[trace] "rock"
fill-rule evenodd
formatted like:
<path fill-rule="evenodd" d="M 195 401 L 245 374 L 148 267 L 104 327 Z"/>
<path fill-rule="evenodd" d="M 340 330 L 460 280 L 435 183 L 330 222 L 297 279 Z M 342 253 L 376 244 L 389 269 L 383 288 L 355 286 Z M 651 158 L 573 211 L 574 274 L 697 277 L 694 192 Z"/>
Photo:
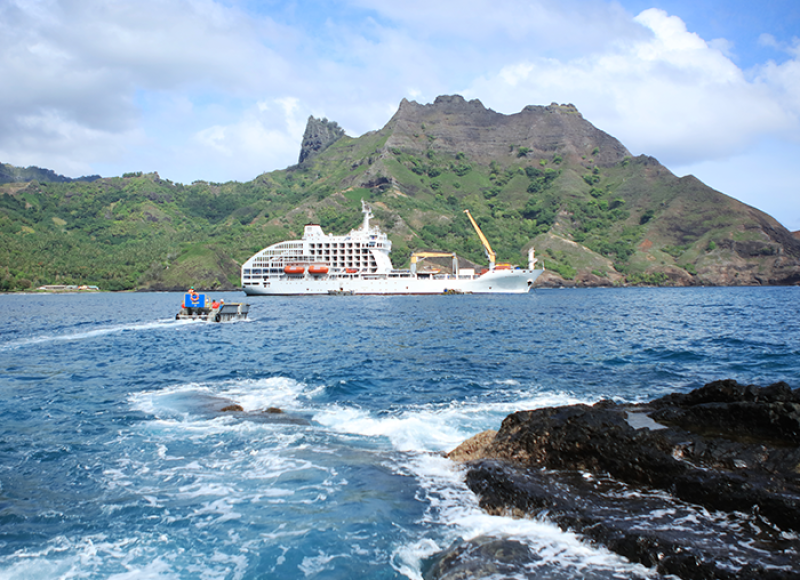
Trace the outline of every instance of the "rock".
<path fill-rule="evenodd" d="M 686 394 L 675 394 L 644 404 L 619 405 L 606 400 L 593 406 L 577 405 L 518 412 L 507 417 L 493 440 L 488 435 L 464 447 L 469 466 L 466 482 L 479 497 L 481 507 L 492 513 L 531 517 L 545 515 L 565 529 L 571 529 L 634 561 L 681 578 L 791 578 L 800 566 L 800 446 L 800 390 L 792 391 L 784 382 L 765 387 L 739 385 L 734 381 L 718 381 Z M 672 521 L 682 521 L 677 533 Z"/>
<path fill-rule="evenodd" d="M 310 116 L 304 133 L 299 158 L 299 164 L 313 158 L 326 149 L 332 144 L 345 135 L 344 129 L 343 131 L 336 122 L 332 122 L 325 118 L 320 119 Z"/>
<path fill-rule="evenodd" d="M 274 414 L 280 414 L 284 412 L 279 408 L 275 407 L 274 407 L 269 407 L 264 411 L 265 413 Z"/>
<path fill-rule="evenodd" d="M 428 565 L 423 575 L 424 580 L 461 580 L 494 577 L 510 577 L 513 573 L 532 561 L 538 559 L 527 546 L 518 541 L 481 536 L 468 541 L 456 542 L 446 550 L 435 557 Z"/>
<path fill-rule="evenodd" d="M 495 430 L 487 430 L 472 437 L 447 454 L 447 457 L 455 461 L 461 462 L 470 461 L 482 457 L 486 448 L 494 439 L 497 433 Z"/>
<path fill-rule="evenodd" d="M 220 409 L 220 412 L 243 412 L 244 410 L 242 406 L 238 404 L 230 404 Z"/>

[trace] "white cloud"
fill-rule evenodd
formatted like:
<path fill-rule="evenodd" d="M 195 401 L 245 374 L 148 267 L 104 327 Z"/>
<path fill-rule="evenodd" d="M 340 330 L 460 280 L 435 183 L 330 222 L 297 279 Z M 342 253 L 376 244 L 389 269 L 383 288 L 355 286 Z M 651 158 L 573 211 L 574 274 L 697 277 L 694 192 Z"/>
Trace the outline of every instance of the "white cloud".
<path fill-rule="evenodd" d="M 682 20 L 657 9 L 648 9 L 635 19 L 650 32 L 644 39 L 622 39 L 613 49 L 570 60 L 534 58 L 503 67 L 495 76 L 476 81 L 468 93 L 507 111 L 520 109 L 528 102 L 546 103 L 554 100 L 574 102 L 593 124 L 617 137 L 634 152 L 654 155 L 668 165 L 723 158 L 739 153 L 765 135 L 797 130 L 797 120 L 792 107 L 787 107 L 787 101 L 776 98 L 774 92 L 778 78 L 795 78 L 791 63 L 764 69 L 759 79 L 751 80 L 721 51 L 687 30 Z M 789 80 L 783 80 L 783 86 L 789 87 Z M 788 92 L 798 94 L 793 87 Z"/>
<path fill-rule="evenodd" d="M 240 118 L 227 125 L 213 125 L 197 132 L 183 154 L 186 162 L 198 169 L 207 163 L 203 176 L 208 179 L 222 181 L 234 179 L 242 181 L 253 179 L 258 174 L 278 166 L 296 163 L 305 123 L 298 115 L 298 100 L 292 96 L 270 100 L 262 100 L 244 112 Z M 287 151 L 292 152 L 292 160 L 287 164 Z"/>
<path fill-rule="evenodd" d="M 457 42 L 465 38 L 470 44 L 480 46 L 480 50 L 493 53 L 526 49 L 532 51 L 557 48 L 561 51 L 580 52 L 611 42 L 620 35 L 626 36 L 637 32 L 625 12 L 615 3 L 610 4 L 588 0 L 529 0 L 525 2 L 513 0 L 407 0 L 400 2 L 393 0 L 351 0 L 351 4 L 374 11 L 412 37 L 425 38 L 435 44 L 456 42 L 458 48 L 464 46 Z"/>
<path fill-rule="evenodd" d="M 257 20 L 248 15 L 207 0 L 187 0 L 123 2 L 70 2 L 55 0 L 28 2 L 11 0 L 0 5 L 0 74 L 4 88 L 0 93 L 0 155 L 5 162 L 16 162 L 39 154 L 38 165 L 47 165 L 64 173 L 89 164 L 113 163 L 124 147 L 135 148 L 138 143 L 130 138 L 139 132 L 148 113 L 137 100 L 148 92 L 156 91 L 179 100 L 178 92 L 210 90 L 220 93 L 247 95 L 266 86 L 279 86 L 288 69 L 285 60 L 269 45 L 290 42 L 291 34 L 265 19 Z M 64 161 L 69 156 L 78 161 Z"/>

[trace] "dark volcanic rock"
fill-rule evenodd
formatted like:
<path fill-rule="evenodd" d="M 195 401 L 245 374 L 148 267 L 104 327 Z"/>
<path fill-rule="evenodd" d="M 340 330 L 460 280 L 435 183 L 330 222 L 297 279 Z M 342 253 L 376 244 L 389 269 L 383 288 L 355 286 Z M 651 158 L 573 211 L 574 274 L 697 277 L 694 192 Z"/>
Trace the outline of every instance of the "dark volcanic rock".
<path fill-rule="evenodd" d="M 422 577 L 426 580 L 462 580 L 468 578 L 484 578 L 494 575 L 506 577 L 537 558 L 528 547 L 518 541 L 486 537 L 482 536 L 469 541 L 456 543 L 433 559 Z"/>
<path fill-rule="evenodd" d="M 332 122 L 325 118 L 320 119 L 310 116 L 304 133 L 299 160 L 301 164 L 317 155 L 343 136 L 345 133 L 336 122 Z"/>
<path fill-rule="evenodd" d="M 631 560 L 683 578 L 797 578 L 796 569 L 800 568 L 800 425 L 800 390 L 793 391 L 783 382 L 764 388 L 740 385 L 734 381 L 717 381 L 690 393 L 671 395 L 644 405 L 618 405 L 611 402 L 518 412 L 507 417 L 493 441 L 483 448 L 483 459 L 471 462 L 466 481 L 487 511 L 522 516 L 545 515 L 565 529 L 575 530 Z"/>

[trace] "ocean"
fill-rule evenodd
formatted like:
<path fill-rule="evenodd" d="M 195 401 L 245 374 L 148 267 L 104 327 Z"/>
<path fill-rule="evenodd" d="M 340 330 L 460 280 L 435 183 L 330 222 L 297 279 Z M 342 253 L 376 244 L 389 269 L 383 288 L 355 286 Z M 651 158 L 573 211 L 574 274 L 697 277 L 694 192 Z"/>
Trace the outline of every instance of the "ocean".
<path fill-rule="evenodd" d="M 464 482 L 464 472 L 442 455 L 476 433 L 498 426 L 513 411 L 607 399 L 640 402 L 723 378 L 760 386 L 782 381 L 800 387 L 800 287 L 760 288 L 656 288 L 537 290 L 523 296 L 246 297 L 241 293 L 208 293 L 212 297 L 251 303 L 249 320 L 221 324 L 175 320 L 182 293 L 0 295 L 4 321 L 0 327 L 0 578 L 5 580 L 100 579 L 421 579 L 431 556 L 460 540 L 485 535 L 517 539 L 541 557 L 535 566 L 518 570 L 518 578 L 623 578 L 649 571 L 541 519 L 515 519 L 484 514 Z M 221 411 L 238 404 L 243 411 Z"/>

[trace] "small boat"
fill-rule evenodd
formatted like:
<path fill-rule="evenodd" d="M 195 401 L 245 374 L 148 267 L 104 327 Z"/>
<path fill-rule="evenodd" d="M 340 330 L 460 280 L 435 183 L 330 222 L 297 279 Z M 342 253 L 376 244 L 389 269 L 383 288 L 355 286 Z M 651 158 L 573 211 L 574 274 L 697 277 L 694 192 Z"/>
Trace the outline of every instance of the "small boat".
<path fill-rule="evenodd" d="M 288 265 L 284 267 L 284 272 L 289 275 L 301 275 L 305 273 L 305 265 Z"/>
<path fill-rule="evenodd" d="M 336 290 L 328 290 L 328 295 L 340 296 L 349 295 L 353 295 L 353 290 L 349 290 L 340 289 Z"/>
<path fill-rule="evenodd" d="M 184 301 L 181 310 L 176 315 L 176 320 L 200 320 L 214 322 L 225 322 L 246 319 L 249 311 L 249 304 L 243 303 L 226 303 L 222 300 L 218 305 L 215 301 L 207 305 L 205 295 L 191 291 L 185 294 Z"/>

